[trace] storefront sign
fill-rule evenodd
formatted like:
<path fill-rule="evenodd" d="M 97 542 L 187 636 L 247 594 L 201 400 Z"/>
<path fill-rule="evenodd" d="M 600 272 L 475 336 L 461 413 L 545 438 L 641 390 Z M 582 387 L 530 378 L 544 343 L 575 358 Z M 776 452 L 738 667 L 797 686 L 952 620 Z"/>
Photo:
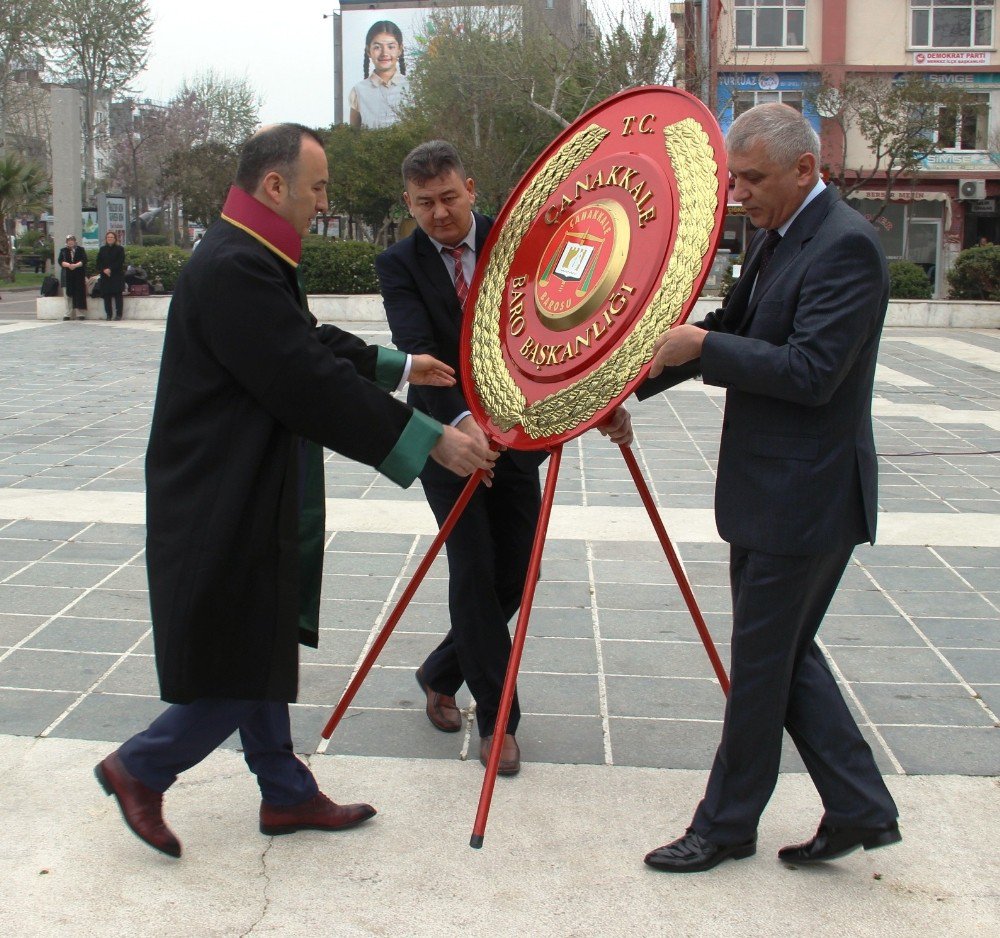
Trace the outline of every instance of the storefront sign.
<path fill-rule="evenodd" d="M 958 170 L 989 170 L 996 171 L 998 167 L 992 162 L 988 153 L 984 151 L 971 151 L 947 151 L 928 155 L 922 162 L 924 167 L 929 170 L 953 171 Z"/>
<path fill-rule="evenodd" d="M 989 64 L 987 51 L 921 51 L 913 53 L 913 64 L 921 66 L 938 66 L 942 67 L 955 66 L 981 66 Z"/>

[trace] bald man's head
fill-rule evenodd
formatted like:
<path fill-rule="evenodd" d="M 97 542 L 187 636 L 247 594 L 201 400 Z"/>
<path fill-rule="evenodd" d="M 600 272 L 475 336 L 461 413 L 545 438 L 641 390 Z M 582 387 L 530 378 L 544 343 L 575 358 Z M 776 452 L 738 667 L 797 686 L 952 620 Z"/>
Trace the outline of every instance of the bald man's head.
<path fill-rule="evenodd" d="M 286 180 L 294 181 L 303 139 L 309 139 L 323 147 L 322 141 L 316 133 L 303 125 L 292 123 L 281 123 L 262 127 L 247 140 L 241 152 L 235 182 L 238 187 L 252 195 L 269 172 L 279 172 Z"/>

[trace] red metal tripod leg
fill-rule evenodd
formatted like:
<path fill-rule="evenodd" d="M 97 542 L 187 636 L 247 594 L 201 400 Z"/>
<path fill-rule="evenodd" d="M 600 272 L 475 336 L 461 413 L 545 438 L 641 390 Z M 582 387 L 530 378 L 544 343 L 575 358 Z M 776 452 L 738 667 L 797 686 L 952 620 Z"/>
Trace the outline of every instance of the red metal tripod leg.
<path fill-rule="evenodd" d="M 551 450 L 548 469 L 517 622 L 493 735 L 493 743 L 487 764 L 477 813 L 470 842 L 472 848 L 481 848 L 502 750 L 502 744 L 507 728 L 536 585 L 561 461 L 562 444 Z"/>
<path fill-rule="evenodd" d="M 630 446 L 621 445 L 620 449 L 666 556 L 723 691 L 727 696 L 729 689 L 729 678 L 718 654 L 710 633 L 696 601 L 685 573 L 664 526 L 660 515 Z"/>
<path fill-rule="evenodd" d="M 352 679 L 322 733 L 322 738 L 329 739 L 360 688 L 417 589 L 421 583 L 443 544 L 467 505 L 484 474 L 484 470 L 477 470 L 470 478 L 422 560 L 383 626 L 357 672 Z"/>

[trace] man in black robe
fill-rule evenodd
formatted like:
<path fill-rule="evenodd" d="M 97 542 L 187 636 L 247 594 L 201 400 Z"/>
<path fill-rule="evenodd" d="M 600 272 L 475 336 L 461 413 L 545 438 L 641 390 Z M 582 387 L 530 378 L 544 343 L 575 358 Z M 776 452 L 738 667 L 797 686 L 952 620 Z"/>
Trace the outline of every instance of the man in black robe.
<path fill-rule="evenodd" d="M 405 487 L 413 481 L 429 456 L 461 475 L 491 468 L 497 454 L 453 428 L 443 426 L 386 393 L 408 380 L 428 384 L 453 384 L 453 369 L 428 355 L 412 355 L 373 346 L 332 325 L 317 326 L 295 277 L 303 235 L 315 214 L 327 210 L 328 163 L 320 138 L 300 125 L 284 124 L 263 129 L 246 144 L 223 214 L 180 275 L 169 313 L 147 458 L 147 560 L 156 662 L 162 698 L 173 706 L 94 768 L 99 782 L 118 802 L 127 824 L 144 842 L 173 857 L 180 856 L 181 845 L 162 819 L 162 796 L 179 774 L 202 760 L 238 729 L 247 762 L 261 788 L 260 831 L 269 835 L 305 829 L 338 830 L 363 822 L 376 813 L 368 804 L 337 805 L 320 792 L 312 773 L 293 753 L 288 704 L 297 698 L 299 642 L 316 646 L 324 537 L 323 446 L 371 466 Z"/>

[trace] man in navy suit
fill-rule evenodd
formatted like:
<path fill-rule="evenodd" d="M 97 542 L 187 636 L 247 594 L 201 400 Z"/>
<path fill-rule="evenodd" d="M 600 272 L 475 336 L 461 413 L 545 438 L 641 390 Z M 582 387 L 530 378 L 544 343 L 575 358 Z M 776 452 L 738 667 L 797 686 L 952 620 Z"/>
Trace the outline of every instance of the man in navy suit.
<path fill-rule="evenodd" d="M 700 371 L 705 383 L 727 388 L 714 507 L 720 536 L 730 544 L 730 574 L 733 609 L 731 684 L 720 743 L 703 798 L 685 835 L 645 856 L 647 865 L 669 872 L 697 872 L 756 853 L 757 824 L 777 782 L 783 727 L 788 730 L 823 801 L 824 813 L 814 838 L 778 852 L 785 862 L 806 863 L 835 859 L 859 847 L 871 849 L 900 841 L 897 810 L 863 738 L 814 639 L 855 545 L 875 541 L 877 465 L 870 414 L 877 349 L 888 300 L 887 264 L 872 226 L 818 179 L 819 140 L 804 116 L 784 105 L 764 103 L 734 121 L 726 140 L 734 195 L 759 230 L 747 252 L 745 269 L 723 308 L 696 325 L 680 325 L 659 337 L 643 398 Z"/>
<path fill-rule="evenodd" d="M 537 453 L 506 451 L 497 460 L 488 484 L 478 488 L 447 540 L 451 630 L 415 673 L 426 698 L 426 716 L 441 731 L 457 732 L 462 726 L 454 695 L 465 682 L 476 701 L 481 763 L 488 761 L 511 645 L 508 623 L 520 603 L 540 507 L 539 465 L 545 456 Z M 412 235 L 396 243 L 375 259 L 382 295 L 394 343 L 402 352 L 431 354 L 459 370 L 459 347 L 464 301 L 493 220 L 473 211 L 476 196 L 474 180 L 467 176 L 458 151 L 449 143 L 438 140 L 416 146 L 403 161 L 404 202 L 418 225 Z M 454 426 L 485 446 L 486 436 L 471 415 L 461 383 L 449 388 L 409 388 L 408 402 L 446 425 Z M 464 488 L 465 480 L 451 471 L 427 464 L 419 477 L 438 524 L 442 524 Z M 520 715 L 516 694 L 502 746 L 499 775 L 514 775 L 520 770 L 520 752 L 515 736 Z M 631 427 L 627 411 L 618 407 L 602 431 L 615 443 L 630 443 Z"/>

